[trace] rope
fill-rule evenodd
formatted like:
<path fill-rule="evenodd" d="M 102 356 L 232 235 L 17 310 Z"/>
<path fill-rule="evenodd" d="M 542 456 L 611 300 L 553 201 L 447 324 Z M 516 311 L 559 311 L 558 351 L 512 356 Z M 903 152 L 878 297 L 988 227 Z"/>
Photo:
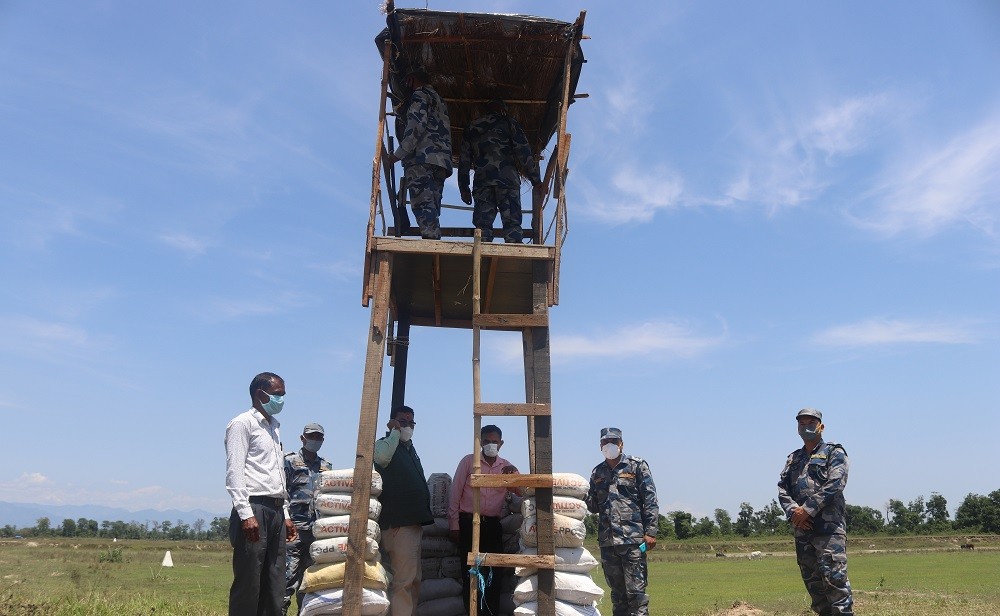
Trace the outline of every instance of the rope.
<path fill-rule="evenodd" d="M 491 566 L 486 577 L 481 573 L 480 568 L 486 555 L 479 553 L 476 557 L 476 562 L 469 570 L 470 577 L 474 576 L 478 579 L 477 584 L 479 596 L 479 608 L 481 612 L 484 608 L 484 604 L 485 588 L 492 583 L 493 572 Z"/>

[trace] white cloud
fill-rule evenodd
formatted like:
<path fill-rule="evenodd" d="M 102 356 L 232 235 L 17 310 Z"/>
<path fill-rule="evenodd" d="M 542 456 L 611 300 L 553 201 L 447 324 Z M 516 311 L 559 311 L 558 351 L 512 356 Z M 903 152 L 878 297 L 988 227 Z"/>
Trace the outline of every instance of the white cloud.
<path fill-rule="evenodd" d="M 189 257 L 196 257 L 204 254 L 209 246 L 209 241 L 205 239 L 195 237 L 181 233 L 170 233 L 161 235 L 158 239 L 164 244 L 181 252 Z"/>
<path fill-rule="evenodd" d="M 49 483 L 49 479 L 41 473 L 34 472 L 32 473 L 26 473 L 22 474 L 18 481 L 23 485 L 36 486 Z"/>
<path fill-rule="evenodd" d="M 561 335 L 553 336 L 551 341 L 552 361 L 556 363 L 566 363 L 581 359 L 601 358 L 646 357 L 653 355 L 662 360 L 687 359 L 702 355 L 723 344 L 727 338 L 726 331 L 716 335 L 701 334 L 685 323 L 662 321 L 649 321 L 640 323 L 623 325 L 615 330 L 599 332 L 593 334 Z M 506 337 L 500 341 L 491 341 L 491 353 L 497 352 L 505 363 L 520 364 L 523 360 L 520 340 L 513 337 Z"/>
<path fill-rule="evenodd" d="M 41 351 L 45 351 L 68 347 L 81 347 L 88 343 L 89 337 L 85 330 L 66 323 L 45 321 L 31 317 L 19 316 L 0 316 L 0 331 L 6 332 L 0 340 L 0 348 Z"/>
<path fill-rule="evenodd" d="M 981 123 L 936 149 L 909 156 L 904 152 L 871 193 L 876 207 L 870 215 L 856 217 L 859 224 L 888 235 L 910 232 L 928 236 L 957 225 L 970 225 L 992 236 L 996 234 L 1000 213 L 1000 118 Z"/>
<path fill-rule="evenodd" d="M 648 169 L 632 164 L 619 169 L 612 178 L 613 194 L 599 194 L 588 198 L 588 213 L 593 216 L 609 224 L 623 224 L 633 222 L 649 222 L 658 210 L 676 207 L 683 192 L 683 180 L 677 173 L 662 164 Z"/>
<path fill-rule="evenodd" d="M 867 346 L 912 343 L 961 344 L 974 343 L 977 337 L 969 324 L 914 320 L 896 320 L 881 318 L 873 318 L 861 322 L 832 327 L 813 336 L 813 342 L 824 346 Z"/>

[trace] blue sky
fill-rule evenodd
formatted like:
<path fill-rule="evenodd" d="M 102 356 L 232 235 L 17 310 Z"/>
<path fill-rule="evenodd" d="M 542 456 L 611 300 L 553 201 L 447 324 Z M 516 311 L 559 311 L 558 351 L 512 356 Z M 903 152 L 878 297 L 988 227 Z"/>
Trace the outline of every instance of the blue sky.
<path fill-rule="evenodd" d="M 591 95 L 571 108 L 570 234 L 564 251 L 560 304 L 552 309 L 555 469 L 587 475 L 600 460 L 598 430 L 609 423 L 624 429 L 626 451 L 649 460 L 664 511 L 683 509 L 700 515 L 770 502 L 784 457 L 799 444 L 792 415 L 805 405 L 825 411 L 828 439 L 843 442 L 852 460 L 848 502 L 875 507 L 940 491 L 953 509 L 967 493 L 998 490 L 991 444 L 1000 424 L 1000 81 L 1000 5 L 988 0 L 956 2 L 662 2 L 630 3 L 430 2 L 432 9 L 530 13 L 571 21 L 586 8 L 586 63 L 578 90 Z M 385 23 L 377 2 L 0 2 L 0 366 L 7 377 L 0 391 L 0 501 L 228 511 L 222 434 L 228 420 L 249 406 L 248 381 L 263 369 L 284 375 L 289 395 L 281 420 L 287 449 L 306 422 L 320 421 L 329 433 L 322 453 L 338 467 L 353 466 L 369 311 L 361 306 L 361 278 L 381 66 L 373 39 Z M 427 472 L 451 472 L 472 444 L 471 334 L 467 331 L 419 329 L 412 331 L 408 403 L 417 410 L 416 442 Z M 484 337 L 483 400 L 523 400 L 517 335 L 492 333 Z M 526 468 L 523 419 L 507 419 L 503 455 Z M 449 212 L 444 224 L 468 224 L 467 213 Z M 388 369 L 380 425 L 387 420 Z M 444 200 L 459 203 L 453 179 Z"/>

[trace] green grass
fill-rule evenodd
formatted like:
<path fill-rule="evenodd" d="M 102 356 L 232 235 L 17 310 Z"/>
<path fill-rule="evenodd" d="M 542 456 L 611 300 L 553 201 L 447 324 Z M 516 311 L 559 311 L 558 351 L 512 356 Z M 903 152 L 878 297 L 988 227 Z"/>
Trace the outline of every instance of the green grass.
<path fill-rule="evenodd" d="M 14 616 L 223 616 L 226 612 L 229 586 L 231 582 L 231 550 L 227 542 L 120 542 L 112 544 L 104 540 L 24 540 L 0 541 L 0 614 Z M 858 613 L 868 616 L 980 616 L 1000 614 L 1000 537 L 979 538 L 975 552 L 959 551 L 956 546 L 966 538 L 936 537 L 873 538 L 853 539 L 849 546 L 849 567 Z M 667 541 L 650 554 L 651 615 L 705 616 L 722 613 L 736 601 L 745 601 L 771 616 L 803 616 L 808 614 L 808 603 L 788 537 L 747 541 Z M 769 555 L 762 560 L 750 561 L 744 556 L 753 549 Z M 160 563 L 169 548 L 175 567 L 161 569 Z M 599 608 L 604 615 L 612 613 L 608 594 Z M 598 568 L 592 577 L 607 591 L 602 574 Z M 716 551 L 725 551 L 730 558 L 715 558 Z M 875 544 L 876 551 L 869 554 L 868 545 Z M 596 554 L 600 553 L 592 543 L 588 547 Z"/>

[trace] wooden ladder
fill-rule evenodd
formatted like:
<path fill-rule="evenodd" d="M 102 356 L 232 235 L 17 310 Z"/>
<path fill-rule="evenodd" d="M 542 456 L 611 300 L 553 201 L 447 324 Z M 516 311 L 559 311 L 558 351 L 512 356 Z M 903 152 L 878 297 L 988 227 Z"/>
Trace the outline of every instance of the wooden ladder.
<path fill-rule="evenodd" d="M 538 616 L 554 616 L 554 541 L 552 507 L 551 367 L 548 311 L 548 289 L 552 268 L 549 262 L 541 260 L 534 263 L 532 282 L 532 312 L 528 314 L 482 314 L 481 309 L 482 270 L 481 233 L 477 228 L 474 236 L 472 321 L 473 343 L 472 363 L 474 428 L 473 433 L 473 466 L 470 482 L 473 498 L 472 547 L 466 564 L 471 566 L 508 567 L 524 566 L 538 569 Z M 537 555 L 480 553 L 480 488 L 530 487 L 535 489 L 537 542 Z M 484 329 L 521 330 L 525 370 L 525 403 L 485 403 L 481 401 L 480 358 L 480 331 Z M 481 429 L 483 416 L 525 416 L 527 421 L 530 473 L 517 475 L 481 474 Z M 474 579 L 470 585 L 469 615 L 476 616 L 478 612 L 478 585 Z"/>

